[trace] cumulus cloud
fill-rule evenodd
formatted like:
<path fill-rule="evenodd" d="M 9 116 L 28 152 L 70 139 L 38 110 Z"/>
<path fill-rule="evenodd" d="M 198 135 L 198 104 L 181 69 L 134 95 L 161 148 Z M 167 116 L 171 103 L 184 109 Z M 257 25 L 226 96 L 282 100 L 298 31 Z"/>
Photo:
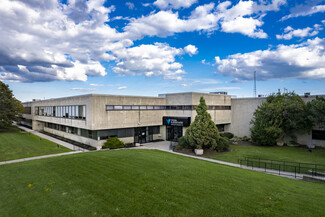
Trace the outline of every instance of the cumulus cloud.
<path fill-rule="evenodd" d="M 297 7 L 293 9 L 294 11 L 292 13 L 281 18 L 281 21 L 287 20 L 287 19 L 299 17 L 304 16 L 308 16 L 312 15 L 316 13 L 320 13 L 325 12 L 325 5 L 316 5 L 312 6 L 308 5 L 298 5 Z"/>
<path fill-rule="evenodd" d="M 276 35 L 277 40 L 278 39 L 282 39 L 289 40 L 293 38 L 294 37 L 304 38 L 305 37 L 310 37 L 314 36 L 318 34 L 320 30 L 324 30 L 323 29 L 322 25 L 316 24 L 312 27 L 308 27 L 301 29 L 294 29 L 290 26 L 286 27 L 284 30 L 284 34 L 280 35 Z"/>
<path fill-rule="evenodd" d="M 286 0 L 275 0 L 270 3 L 258 3 L 251 1 L 240 1 L 236 4 L 233 5 L 229 0 L 216 5 L 213 3 L 197 6 L 191 13 L 189 17 L 180 18 L 178 12 L 174 12 L 170 10 L 165 11 L 153 12 L 146 16 L 131 19 L 129 24 L 123 28 L 127 35 L 131 38 L 141 39 L 145 36 L 154 36 L 165 37 L 173 35 L 176 33 L 197 31 L 212 32 L 219 29 L 222 31 L 230 33 L 240 33 L 255 38 L 266 38 L 267 36 L 260 27 L 264 24 L 262 20 L 266 11 L 277 11 L 281 5 L 285 4 Z"/>
<path fill-rule="evenodd" d="M 245 81 L 253 79 L 254 71 L 258 72 L 256 77 L 260 80 L 279 79 L 287 79 L 291 78 L 300 79 L 325 79 L 325 39 L 316 38 L 314 39 L 310 39 L 306 42 L 294 45 L 280 45 L 275 49 L 260 50 L 248 53 L 231 55 L 224 59 L 217 57 L 215 59 L 217 66 L 217 73 L 220 73 L 226 76 L 231 76 L 235 78 L 235 82 Z"/>
<path fill-rule="evenodd" d="M 166 79 L 182 80 L 182 75 L 186 72 L 182 69 L 183 65 L 180 63 L 175 61 L 175 57 L 181 55 L 185 53 L 184 49 L 179 48 L 179 49 L 171 47 L 167 44 L 161 43 L 156 43 L 153 45 L 147 44 L 149 45 L 144 44 L 134 47 L 127 48 L 115 51 L 113 55 L 116 55 L 119 60 L 113 70 L 115 73 L 119 73 L 121 75 L 138 75 L 145 74 L 145 76 L 150 77 L 154 75 L 158 76 L 162 76 Z"/>
<path fill-rule="evenodd" d="M 198 48 L 193 45 L 186 45 L 188 46 L 184 47 L 184 51 L 190 55 L 190 56 L 194 55 L 198 53 Z"/>
<path fill-rule="evenodd" d="M 103 76 L 107 74 L 100 61 L 110 60 L 112 58 L 109 54 L 105 53 L 105 49 L 108 44 L 112 44 L 123 36 L 103 22 L 108 21 L 108 15 L 115 7 L 106 8 L 102 5 L 103 1 L 99 1 L 91 0 L 87 2 L 81 1 L 69 1 L 69 5 L 62 5 L 55 1 L 13 1 L 3 0 L 0 9 L 0 54 L 1 78 L 5 80 L 10 79 L 25 82 L 41 81 L 64 80 L 75 80 L 86 81 L 88 76 Z M 91 21 L 88 17 L 92 17 Z"/>
<path fill-rule="evenodd" d="M 69 0 L 66 5 L 57 0 L 39 1 L 41 0 L 18 1 L 2 0 L 0 10 L 0 79 L 5 80 L 26 82 L 62 80 L 73 80 L 86 81 L 89 76 L 104 76 L 108 73 L 102 64 L 108 62 L 116 63 L 113 72 L 123 75 L 143 75 L 150 76 L 154 75 L 161 76 L 166 79 L 174 79 L 181 80 L 185 72 L 182 65 L 175 59 L 179 56 L 187 54 L 194 55 L 199 51 L 194 45 L 189 45 L 184 48 L 173 48 L 167 44 L 157 43 L 149 45 L 140 45 L 134 46 L 134 42 L 148 36 L 168 37 L 176 33 L 197 31 L 212 32 L 218 30 L 232 33 L 236 32 L 255 38 L 263 38 L 268 37 L 261 28 L 263 24 L 262 18 L 265 11 L 277 10 L 283 4 L 283 0 L 275 0 L 270 3 L 246 1 L 239 1 L 236 5 L 228 1 L 216 5 L 213 3 L 197 6 L 188 17 L 179 17 L 178 11 L 174 12 L 170 9 L 191 7 L 197 0 L 178 1 L 156 0 L 155 5 L 167 11 L 153 11 L 149 15 L 136 18 L 130 18 L 128 24 L 124 27 L 122 33 L 109 26 L 111 19 L 121 19 L 121 17 L 110 18 L 110 14 L 115 10 L 114 6 L 104 7 L 105 0 Z M 131 8 L 131 4 L 126 4 Z"/>
<path fill-rule="evenodd" d="M 192 5 L 198 1 L 196 0 L 156 0 L 153 4 L 159 8 L 162 9 L 172 8 L 175 9 L 184 8 L 188 8 Z"/>

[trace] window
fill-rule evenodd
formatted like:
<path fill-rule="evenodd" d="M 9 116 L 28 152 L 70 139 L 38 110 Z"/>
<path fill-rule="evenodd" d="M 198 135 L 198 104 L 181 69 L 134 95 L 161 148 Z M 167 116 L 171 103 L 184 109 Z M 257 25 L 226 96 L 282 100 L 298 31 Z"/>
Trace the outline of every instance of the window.
<path fill-rule="evenodd" d="M 82 106 L 83 110 L 83 115 L 82 119 L 84 119 L 85 121 L 86 117 L 86 106 L 84 105 Z"/>
<path fill-rule="evenodd" d="M 71 106 L 71 114 L 72 118 L 75 118 L 75 106 Z"/>
<path fill-rule="evenodd" d="M 121 138 L 129 137 L 133 137 L 134 133 L 133 135 L 133 128 L 127 128 L 125 129 L 118 129 L 118 137 Z"/>
<path fill-rule="evenodd" d="M 124 105 L 123 108 L 125 110 L 131 110 L 131 106 L 127 105 Z"/>
<path fill-rule="evenodd" d="M 140 110 L 146 110 L 146 106 L 140 106 Z"/>
<path fill-rule="evenodd" d="M 148 111 L 149 110 L 153 110 L 154 107 L 152 106 L 147 106 Z"/>
<path fill-rule="evenodd" d="M 170 110 L 171 109 L 172 110 L 176 110 L 176 106 L 171 106 Z"/>
<path fill-rule="evenodd" d="M 115 105 L 114 108 L 114 110 L 122 110 L 123 108 L 123 106 Z"/>
<path fill-rule="evenodd" d="M 153 127 L 149 127 L 149 134 L 152 134 L 150 135 L 155 134 L 160 134 L 160 126 L 151 126 Z"/>
<path fill-rule="evenodd" d="M 183 106 L 176 106 L 176 109 L 179 110 L 183 110 Z"/>
<path fill-rule="evenodd" d="M 161 108 L 161 106 L 154 106 L 154 110 L 160 110 Z"/>
<path fill-rule="evenodd" d="M 312 130 L 312 139 L 315 140 L 325 140 L 325 131 L 317 130 Z"/>
<path fill-rule="evenodd" d="M 112 105 L 106 105 L 106 109 L 107 111 L 110 110 L 114 110 L 114 106 Z"/>
<path fill-rule="evenodd" d="M 79 112 L 78 106 L 74 106 L 76 107 L 75 110 L 75 118 L 78 119 L 79 117 L 79 115 L 78 110 Z"/>
<path fill-rule="evenodd" d="M 132 105 L 132 110 L 139 110 L 140 107 L 136 105 L 134 105 L 133 107 Z"/>
<path fill-rule="evenodd" d="M 192 106 L 190 105 L 185 105 L 184 108 L 184 110 L 192 110 Z"/>

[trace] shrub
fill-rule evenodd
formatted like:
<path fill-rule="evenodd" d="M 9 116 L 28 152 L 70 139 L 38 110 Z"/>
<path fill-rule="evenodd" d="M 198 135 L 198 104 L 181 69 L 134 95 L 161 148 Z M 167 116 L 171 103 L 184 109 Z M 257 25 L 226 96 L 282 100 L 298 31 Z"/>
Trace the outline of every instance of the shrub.
<path fill-rule="evenodd" d="M 235 142 L 236 142 L 240 140 L 240 138 L 236 136 L 234 136 L 234 137 L 229 140 Z"/>
<path fill-rule="evenodd" d="M 179 138 L 178 143 L 180 147 L 185 148 L 191 148 L 187 137 L 185 136 L 183 136 Z"/>
<path fill-rule="evenodd" d="M 245 136 L 240 140 L 245 141 L 249 141 L 250 139 L 246 136 Z"/>
<path fill-rule="evenodd" d="M 175 147 L 174 145 L 174 150 L 179 151 L 177 150 L 182 150 L 184 148 L 180 145 L 176 145 Z"/>
<path fill-rule="evenodd" d="M 107 149 L 105 148 L 115 149 L 120 148 L 124 148 L 125 146 L 123 142 L 116 137 L 109 137 L 105 143 L 102 148 Z"/>
<path fill-rule="evenodd" d="M 220 133 L 220 136 L 225 137 L 229 139 L 232 139 L 234 136 L 235 135 L 229 132 L 223 132 L 225 133 Z"/>
<path fill-rule="evenodd" d="M 226 137 L 220 137 L 219 142 L 218 140 L 218 144 L 215 148 L 216 151 L 219 152 L 225 151 L 228 150 L 229 146 L 229 139 Z"/>

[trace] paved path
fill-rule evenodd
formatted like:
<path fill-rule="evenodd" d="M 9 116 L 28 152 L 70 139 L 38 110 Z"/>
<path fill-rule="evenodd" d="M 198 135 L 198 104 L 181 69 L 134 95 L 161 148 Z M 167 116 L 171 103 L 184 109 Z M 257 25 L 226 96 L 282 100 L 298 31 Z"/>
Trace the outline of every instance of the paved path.
<path fill-rule="evenodd" d="M 73 154 L 82 153 L 82 151 L 74 151 L 72 152 L 68 152 L 56 154 L 46 155 L 33 157 L 20 159 L 12 160 L 8 161 L 4 161 L 0 162 L 0 165 L 10 164 L 15 163 L 27 161 L 39 159 L 41 159 L 60 156 L 66 155 L 70 155 Z"/>
<path fill-rule="evenodd" d="M 22 126 L 16 125 L 19 128 L 35 135 L 48 140 L 65 147 L 71 150 L 77 151 L 81 151 L 85 152 L 88 151 L 88 150 L 63 141 L 47 135 L 41 133 Z"/>

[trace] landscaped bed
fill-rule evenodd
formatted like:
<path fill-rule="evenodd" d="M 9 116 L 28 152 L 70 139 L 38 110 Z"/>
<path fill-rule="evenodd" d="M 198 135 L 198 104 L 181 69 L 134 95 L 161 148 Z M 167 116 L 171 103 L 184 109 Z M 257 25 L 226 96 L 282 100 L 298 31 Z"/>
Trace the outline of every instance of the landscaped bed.
<path fill-rule="evenodd" d="M 325 148 L 318 148 L 314 149 L 310 152 L 307 148 L 303 146 L 299 147 L 289 147 L 267 146 L 259 146 L 253 145 L 248 142 L 239 142 L 239 145 L 230 145 L 230 150 L 232 151 L 213 154 L 208 154 L 204 156 L 206 157 L 229 162 L 238 163 L 238 159 L 243 159 L 246 157 L 255 157 L 265 159 L 278 160 L 299 162 L 304 163 L 323 164 L 325 165 Z"/>
<path fill-rule="evenodd" d="M 25 131 L 23 131 L 16 127 L 12 127 L 11 129 L 5 130 L 0 131 L 0 161 L 5 161 L 23 158 L 38 156 L 52 154 L 67 152 L 72 151 L 64 147 L 60 146 L 59 145 L 59 149 L 57 144 L 47 140 L 34 135 Z"/>
<path fill-rule="evenodd" d="M 154 150 L 119 150 L 111 151 L 90 152 L 0 166 L 0 216 L 7 216 L 196 216 L 321 216 L 325 213 L 325 191 L 324 184 L 312 183 L 301 181 L 225 166 Z"/>

